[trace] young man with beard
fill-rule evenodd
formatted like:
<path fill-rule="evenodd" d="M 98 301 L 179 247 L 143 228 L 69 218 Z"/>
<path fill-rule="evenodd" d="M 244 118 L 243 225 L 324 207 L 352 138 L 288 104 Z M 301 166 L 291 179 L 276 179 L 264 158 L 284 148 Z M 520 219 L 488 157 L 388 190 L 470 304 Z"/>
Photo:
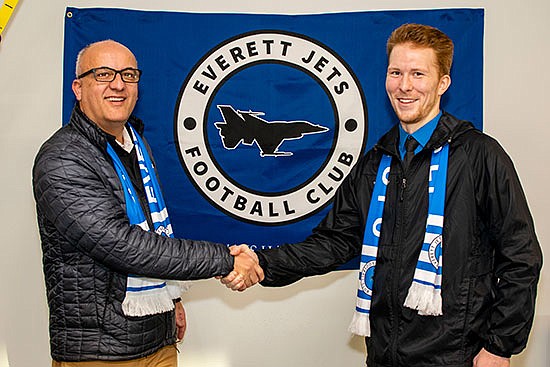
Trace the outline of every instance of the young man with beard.
<path fill-rule="evenodd" d="M 404 24 L 392 33 L 387 43 L 388 65 L 386 79 L 386 91 L 399 121 L 357 164 L 336 193 L 332 209 L 305 241 L 257 253 L 265 275 L 264 286 L 284 286 L 304 277 L 328 273 L 361 253 L 361 262 L 356 310 L 349 330 L 366 337 L 367 365 L 371 367 L 508 367 L 510 356 L 524 350 L 533 321 L 537 284 L 542 264 L 542 255 L 524 193 L 511 160 L 497 141 L 478 130 L 469 122 L 463 121 L 440 109 L 441 97 L 451 85 L 450 72 L 453 54 L 453 43 L 447 35 L 434 27 L 416 24 Z M 234 290 L 245 290 L 245 284 L 232 274 L 221 281 Z M 244 247 L 234 247 L 231 253 L 250 252 Z"/>

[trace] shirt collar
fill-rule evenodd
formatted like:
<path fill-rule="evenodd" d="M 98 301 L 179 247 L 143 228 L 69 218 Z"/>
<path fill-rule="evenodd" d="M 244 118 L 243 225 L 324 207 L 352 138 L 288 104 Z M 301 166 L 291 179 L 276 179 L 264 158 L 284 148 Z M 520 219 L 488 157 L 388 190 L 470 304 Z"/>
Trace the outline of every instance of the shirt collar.
<path fill-rule="evenodd" d="M 400 138 L 399 145 L 399 149 L 403 156 L 405 150 L 404 146 L 406 138 L 411 135 L 419 142 L 419 146 L 415 152 L 421 151 L 428 142 L 436 127 L 442 114 L 441 110 L 435 117 L 412 134 L 408 134 L 402 127 L 400 123 L 399 126 Z"/>
<path fill-rule="evenodd" d="M 105 133 L 107 137 L 107 139 L 111 144 L 115 144 L 119 146 L 125 151 L 129 154 L 131 152 L 134 146 L 133 139 L 131 135 L 129 134 L 128 130 L 129 126 L 125 124 L 125 128 L 123 130 L 123 137 L 124 143 L 120 143 L 116 138 L 116 137 L 106 132 Z"/>
<path fill-rule="evenodd" d="M 130 153 L 132 150 L 134 146 L 134 145 L 133 141 L 128 132 L 127 128 L 125 127 L 123 130 L 123 138 L 124 142 L 122 145 L 120 142 L 116 141 L 126 152 Z"/>

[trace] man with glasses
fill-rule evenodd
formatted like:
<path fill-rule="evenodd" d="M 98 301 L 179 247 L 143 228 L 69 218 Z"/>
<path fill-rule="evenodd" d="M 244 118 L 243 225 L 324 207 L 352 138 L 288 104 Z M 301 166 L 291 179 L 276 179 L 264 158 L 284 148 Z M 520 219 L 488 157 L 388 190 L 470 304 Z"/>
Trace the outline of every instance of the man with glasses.
<path fill-rule="evenodd" d="M 242 275 L 250 285 L 264 278 L 262 272 L 251 255 L 231 257 L 226 245 L 173 238 L 172 230 L 149 146 L 143 136 L 143 123 L 131 114 L 137 102 L 141 72 L 131 51 L 122 44 L 109 40 L 92 44 L 84 48 L 77 57 L 76 76 L 71 86 L 77 100 L 70 121 L 43 144 L 35 160 L 33 171 L 33 185 L 43 252 L 43 261 L 50 316 L 50 335 L 52 366 L 177 366 L 176 340 L 182 340 L 185 329 L 185 314 L 179 298 L 181 291 L 179 283 L 163 279 L 189 280 L 223 276 L 234 270 Z"/>

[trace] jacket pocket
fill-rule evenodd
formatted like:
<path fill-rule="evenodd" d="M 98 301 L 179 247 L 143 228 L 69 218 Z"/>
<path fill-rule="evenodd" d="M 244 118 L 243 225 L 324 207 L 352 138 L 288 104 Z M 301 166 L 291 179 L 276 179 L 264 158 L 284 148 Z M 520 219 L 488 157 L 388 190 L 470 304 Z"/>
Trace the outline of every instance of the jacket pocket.
<path fill-rule="evenodd" d="M 478 350 L 482 345 L 484 336 L 487 332 L 487 323 L 494 297 L 493 285 L 495 281 L 493 273 L 493 267 L 494 259 L 492 255 L 486 254 L 472 259 L 471 277 L 469 284 L 469 288 L 466 319 L 464 334 L 465 338 L 465 350 L 466 354 L 471 354 Z"/>

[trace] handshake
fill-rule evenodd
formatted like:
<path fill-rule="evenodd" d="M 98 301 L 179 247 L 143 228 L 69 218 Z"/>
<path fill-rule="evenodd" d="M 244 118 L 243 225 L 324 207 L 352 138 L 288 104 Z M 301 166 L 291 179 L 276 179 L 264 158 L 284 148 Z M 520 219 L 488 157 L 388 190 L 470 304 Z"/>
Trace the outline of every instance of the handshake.
<path fill-rule="evenodd" d="M 234 258 L 234 270 L 224 277 L 218 277 L 222 283 L 232 290 L 241 292 L 263 280 L 264 278 L 264 273 L 262 268 L 260 267 L 257 255 L 245 244 L 232 246 L 230 248 L 230 253 Z"/>

